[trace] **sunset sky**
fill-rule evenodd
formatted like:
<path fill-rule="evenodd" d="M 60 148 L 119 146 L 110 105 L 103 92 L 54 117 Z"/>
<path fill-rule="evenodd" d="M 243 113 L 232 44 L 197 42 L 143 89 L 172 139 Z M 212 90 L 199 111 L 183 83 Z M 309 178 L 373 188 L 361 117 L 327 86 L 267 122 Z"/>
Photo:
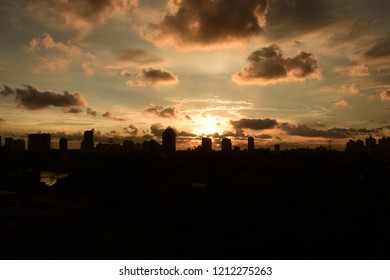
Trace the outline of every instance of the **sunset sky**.
<path fill-rule="evenodd" d="M 163 129 L 170 125 L 177 130 L 179 149 L 198 146 L 201 134 L 213 136 L 215 149 L 223 136 L 231 137 L 234 144 L 243 144 L 248 135 L 255 136 L 256 148 L 281 143 L 286 147 L 324 145 L 342 146 L 350 139 L 363 139 L 370 135 L 377 138 L 390 135 L 390 4 L 384 0 L 342 0 L 336 1 L 310 0 L 104 0 L 0 0 L 0 136 L 24 137 L 27 133 L 50 132 L 53 139 L 64 136 L 76 141 L 86 129 L 95 129 L 96 141 L 104 141 L 110 138 L 117 142 L 127 138 L 140 142 L 153 138 L 159 140 Z"/>

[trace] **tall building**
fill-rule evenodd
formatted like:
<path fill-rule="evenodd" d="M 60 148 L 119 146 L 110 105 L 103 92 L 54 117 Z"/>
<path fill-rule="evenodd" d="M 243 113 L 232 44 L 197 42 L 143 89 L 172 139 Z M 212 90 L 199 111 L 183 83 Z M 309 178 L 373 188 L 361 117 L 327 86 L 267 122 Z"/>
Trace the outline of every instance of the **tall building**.
<path fill-rule="evenodd" d="M 25 149 L 25 140 L 23 139 L 14 139 L 12 145 L 12 150 L 15 151 L 24 151 Z"/>
<path fill-rule="evenodd" d="M 50 151 L 51 141 L 51 136 L 52 135 L 43 133 L 41 134 L 29 134 L 28 137 L 28 151 L 31 152 L 37 152 L 41 153 Z"/>
<path fill-rule="evenodd" d="M 376 139 L 371 136 L 370 137 L 365 139 L 365 143 L 366 151 L 369 153 L 377 150 L 377 143 Z"/>
<path fill-rule="evenodd" d="M 0 135 L 0 148 L 2 144 L 2 137 Z"/>
<path fill-rule="evenodd" d="M 4 149 L 8 151 L 11 151 L 13 146 L 13 138 L 11 137 L 6 137 L 5 140 Z"/>
<path fill-rule="evenodd" d="M 222 140 L 221 146 L 222 150 L 222 151 L 226 152 L 230 152 L 232 149 L 232 144 L 231 139 L 225 138 L 223 139 Z"/>
<path fill-rule="evenodd" d="M 213 151 L 212 150 L 212 140 L 211 138 L 203 137 L 202 140 L 202 151 L 207 152 Z"/>
<path fill-rule="evenodd" d="M 94 131 L 92 130 L 88 130 L 84 132 L 84 137 L 82 142 L 81 143 L 81 149 L 84 150 L 93 150 L 94 148 Z"/>
<path fill-rule="evenodd" d="M 59 150 L 62 152 L 66 152 L 68 149 L 68 139 L 64 138 L 61 138 L 59 142 Z"/>
<path fill-rule="evenodd" d="M 169 127 L 163 132 L 162 137 L 162 151 L 166 153 L 171 154 L 175 153 L 176 149 L 176 134 L 174 130 L 170 127 Z"/>
<path fill-rule="evenodd" d="M 249 152 L 253 152 L 254 150 L 254 139 L 251 135 L 249 138 L 248 136 L 248 150 Z"/>
<path fill-rule="evenodd" d="M 275 152 L 280 152 L 280 144 L 275 144 L 274 147 Z"/>

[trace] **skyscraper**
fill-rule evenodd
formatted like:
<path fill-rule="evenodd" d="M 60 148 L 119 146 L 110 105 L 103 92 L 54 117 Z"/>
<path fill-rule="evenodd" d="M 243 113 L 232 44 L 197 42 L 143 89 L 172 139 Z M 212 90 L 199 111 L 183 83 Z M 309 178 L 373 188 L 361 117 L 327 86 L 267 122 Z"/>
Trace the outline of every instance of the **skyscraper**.
<path fill-rule="evenodd" d="M 222 147 L 222 151 L 226 152 L 230 152 L 232 149 L 232 144 L 231 139 L 225 138 L 222 141 L 221 145 Z"/>
<path fill-rule="evenodd" d="M 59 150 L 63 152 L 67 151 L 68 149 L 68 139 L 64 138 L 61 138 L 59 144 Z"/>
<path fill-rule="evenodd" d="M 203 137 L 202 140 L 202 151 L 207 152 L 213 151 L 212 150 L 212 140 L 211 138 Z"/>
<path fill-rule="evenodd" d="M 162 151 L 166 153 L 171 154 L 175 153 L 176 149 L 176 134 L 174 130 L 169 126 L 163 133 L 162 138 Z"/>
<path fill-rule="evenodd" d="M 8 151 L 11 151 L 13 146 L 13 138 L 11 137 L 6 137 L 5 140 L 4 149 Z"/>
<path fill-rule="evenodd" d="M 49 134 L 41 133 L 43 134 L 37 133 L 39 134 L 29 134 L 28 137 L 28 151 L 31 152 L 36 152 L 41 153 L 50 151 L 51 141 L 51 135 Z"/>
<path fill-rule="evenodd" d="M 249 138 L 248 136 L 248 150 L 249 152 L 253 152 L 254 150 L 254 139 L 251 135 Z"/>
<path fill-rule="evenodd" d="M 81 149 L 84 150 L 93 150 L 94 148 L 94 131 L 92 130 L 88 130 L 84 132 L 84 137 L 82 142 L 81 143 Z"/>

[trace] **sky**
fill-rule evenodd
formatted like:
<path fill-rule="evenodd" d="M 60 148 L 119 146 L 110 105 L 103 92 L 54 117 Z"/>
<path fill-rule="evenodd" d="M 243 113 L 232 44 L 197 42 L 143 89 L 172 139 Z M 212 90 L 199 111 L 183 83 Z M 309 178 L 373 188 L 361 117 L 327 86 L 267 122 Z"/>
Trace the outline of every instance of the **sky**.
<path fill-rule="evenodd" d="M 217 149 L 223 137 L 231 138 L 234 145 L 245 145 L 248 136 L 253 136 L 257 147 L 268 147 L 278 143 L 285 147 L 311 147 L 322 145 L 343 148 L 349 139 L 364 139 L 371 135 L 377 138 L 390 135 L 390 6 L 386 0 L 328 0 L 126 0 L 0 0 L 0 135 L 24 138 L 26 134 L 40 132 L 51 133 L 54 142 L 62 136 L 72 141 L 80 141 L 84 130 L 95 129 L 95 142 L 132 140 L 139 142 L 153 138 L 160 142 L 162 131 L 169 125 L 176 130 L 179 150 L 198 146 L 202 136 L 213 137 L 213 148 Z"/>

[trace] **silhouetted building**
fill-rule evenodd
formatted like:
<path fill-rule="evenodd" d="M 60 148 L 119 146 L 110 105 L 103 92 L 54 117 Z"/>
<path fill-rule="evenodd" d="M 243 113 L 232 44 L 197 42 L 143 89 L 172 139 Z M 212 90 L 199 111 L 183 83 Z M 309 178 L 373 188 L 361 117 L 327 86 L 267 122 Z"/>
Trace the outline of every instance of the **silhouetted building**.
<path fill-rule="evenodd" d="M 68 139 L 64 138 L 61 138 L 59 142 L 59 150 L 62 152 L 66 152 L 68 149 Z"/>
<path fill-rule="evenodd" d="M 236 153 L 240 152 L 240 147 L 238 146 L 234 146 L 233 149 L 234 152 Z"/>
<path fill-rule="evenodd" d="M 274 151 L 276 152 L 280 152 L 280 144 L 275 144 L 274 147 Z"/>
<path fill-rule="evenodd" d="M 29 134 L 28 137 L 28 151 L 31 152 L 36 152 L 41 153 L 50 151 L 51 141 L 51 135 L 49 134 L 43 133 L 41 134 Z"/>
<path fill-rule="evenodd" d="M 170 127 L 169 127 L 163 132 L 162 137 L 162 151 L 166 153 L 171 154 L 175 153 L 176 149 L 176 134 L 174 130 Z"/>
<path fill-rule="evenodd" d="M 13 146 L 13 138 L 11 137 L 6 137 L 5 140 L 4 149 L 7 151 L 11 151 Z"/>
<path fill-rule="evenodd" d="M 139 153 L 142 151 L 142 144 L 140 143 L 135 143 L 134 146 L 134 152 Z"/>
<path fill-rule="evenodd" d="M 0 135 L 0 148 L 2 144 L 2 137 Z"/>
<path fill-rule="evenodd" d="M 123 145 L 122 145 L 124 150 L 128 152 L 134 152 L 134 146 L 135 146 L 133 141 L 131 140 L 125 140 L 124 142 L 123 140 Z"/>
<path fill-rule="evenodd" d="M 15 151 L 24 151 L 25 149 L 25 140 L 23 139 L 14 139 L 12 143 L 12 150 Z"/>
<path fill-rule="evenodd" d="M 254 139 L 251 135 L 249 138 L 248 136 L 248 150 L 249 152 L 253 152 L 254 150 Z"/>
<path fill-rule="evenodd" d="M 360 140 L 355 141 L 353 140 L 349 140 L 346 144 L 346 152 L 351 153 L 361 153 L 365 152 L 365 146 L 363 141 L 359 139 Z"/>
<path fill-rule="evenodd" d="M 81 143 L 81 149 L 84 150 L 93 150 L 94 148 L 94 131 L 92 130 L 88 130 L 84 132 L 84 137 L 82 142 Z"/>
<path fill-rule="evenodd" d="M 380 139 L 379 138 L 378 145 L 378 150 L 382 153 L 389 153 L 390 151 L 390 137 L 384 137 Z"/>
<path fill-rule="evenodd" d="M 222 150 L 222 151 L 226 152 L 230 152 L 232 149 L 232 144 L 231 139 L 225 138 L 223 139 L 222 140 L 221 146 Z"/>
<path fill-rule="evenodd" d="M 202 140 L 202 151 L 207 152 L 208 152 L 212 151 L 212 140 L 211 138 L 203 137 Z"/>
<path fill-rule="evenodd" d="M 365 143 L 366 151 L 369 153 L 373 152 L 377 150 L 377 143 L 376 139 L 371 136 L 370 137 L 365 139 Z"/>

